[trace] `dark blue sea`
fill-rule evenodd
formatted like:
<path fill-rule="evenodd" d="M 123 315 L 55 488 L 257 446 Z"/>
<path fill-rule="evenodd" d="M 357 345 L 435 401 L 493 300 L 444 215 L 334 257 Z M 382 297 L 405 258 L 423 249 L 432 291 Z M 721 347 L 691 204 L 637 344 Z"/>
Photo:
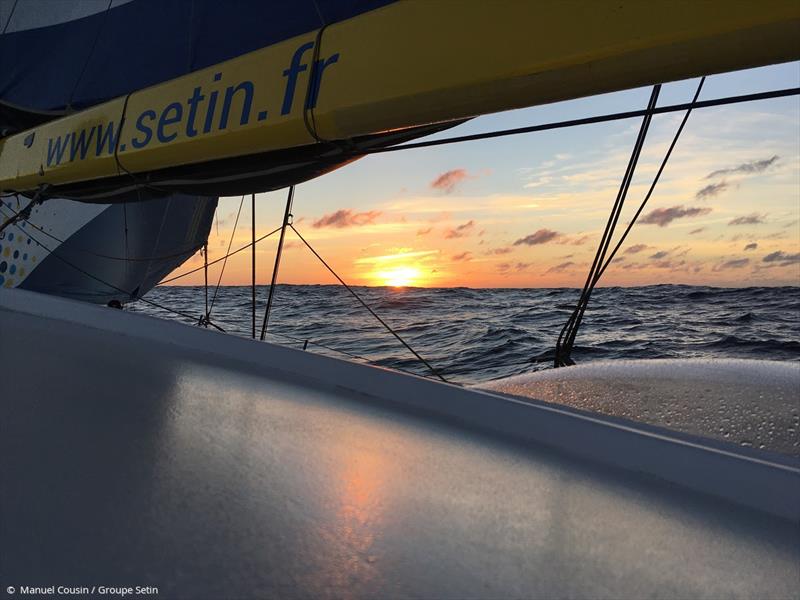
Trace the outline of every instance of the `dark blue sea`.
<path fill-rule="evenodd" d="M 604 359 L 715 357 L 800 361 L 800 287 L 715 288 L 678 285 L 661 285 L 640 287 L 596 289 L 578 336 L 572 358 L 579 364 Z M 424 358 L 453 382 L 470 384 L 551 367 L 556 338 L 579 297 L 578 289 L 493 289 L 354 287 L 363 300 Z M 311 285 L 278 285 L 276 290 L 267 336 L 270 342 L 301 348 L 308 342 L 307 351 L 355 359 L 429 376 L 427 369 L 368 313 L 344 287 Z M 139 301 L 125 309 L 195 324 L 204 311 L 204 288 L 161 286 L 151 291 L 145 298 L 163 306 L 192 315 L 191 319 Z M 251 288 L 232 286 L 220 288 L 211 312 L 211 321 L 228 333 L 249 337 L 252 331 Z M 257 287 L 257 325 L 260 332 L 269 286 Z M 215 290 L 209 288 L 209 303 Z"/>

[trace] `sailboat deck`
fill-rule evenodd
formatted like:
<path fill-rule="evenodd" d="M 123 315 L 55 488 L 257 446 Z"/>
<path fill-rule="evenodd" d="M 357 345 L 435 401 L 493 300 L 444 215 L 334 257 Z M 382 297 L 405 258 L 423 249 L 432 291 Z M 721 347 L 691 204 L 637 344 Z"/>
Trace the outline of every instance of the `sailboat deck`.
<path fill-rule="evenodd" d="M 544 597 L 796 597 L 800 584 L 800 526 L 796 519 L 783 518 L 534 443 L 524 443 L 501 434 L 371 397 L 352 380 L 353 376 L 397 387 L 416 378 L 146 318 L 14 290 L 0 294 L 0 418 L 1 578 L 5 586 L 156 586 L 161 597 L 428 597 L 445 598 Z M 465 399 L 498 397 L 424 381 L 421 393 L 463 394 Z M 318 360 L 319 369 L 299 378 L 286 364 Z M 333 385 L 320 373 L 340 372 L 341 385 Z M 30 311 L 11 308 L 22 300 Z M 38 305 L 53 316 L 35 315 Z"/>

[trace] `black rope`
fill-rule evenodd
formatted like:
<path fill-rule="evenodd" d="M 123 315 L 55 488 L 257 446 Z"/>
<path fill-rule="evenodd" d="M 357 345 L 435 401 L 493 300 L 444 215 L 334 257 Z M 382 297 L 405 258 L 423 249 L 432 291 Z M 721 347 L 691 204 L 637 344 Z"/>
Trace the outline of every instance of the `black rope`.
<path fill-rule="evenodd" d="M 48 247 L 29 232 L 24 230 L 16 223 L 13 225 L 22 233 L 32 239 L 50 255 L 77 271 L 90 278 L 100 283 L 133 299 L 138 300 L 163 310 L 186 318 L 194 322 L 196 319 L 193 315 L 173 309 L 151 300 L 145 298 L 137 294 L 134 294 L 116 286 L 96 276 L 63 257 L 58 254 L 55 250 Z M 212 323 L 209 324 L 224 333 L 226 331 L 222 328 Z"/>
<path fill-rule="evenodd" d="M 205 323 L 209 322 L 211 313 L 213 309 L 221 283 L 222 278 L 227 264 L 227 260 L 230 254 L 230 249 L 232 245 L 242 208 L 245 195 L 242 196 L 237 214 L 231 236 L 223 263 L 210 305 L 207 310 L 205 316 Z"/>
<path fill-rule="evenodd" d="M 168 279 L 162 280 L 158 285 L 163 285 L 190 275 L 204 269 L 204 265 L 196 268 Z M 252 243 L 249 243 L 226 255 L 208 263 L 208 267 L 222 261 L 226 258 L 234 255 L 252 246 Z M 254 240 L 256 244 L 280 231 L 280 226 L 274 230 Z"/>
<path fill-rule="evenodd" d="M 295 185 L 289 187 L 284 216 L 280 230 L 281 232 L 276 251 L 275 261 L 274 263 L 265 311 L 261 329 L 260 340 L 263 341 L 267 330 L 276 287 L 278 272 L 279 271 L 286 229 L 289 224 L 292 217 L 291 211 L 293 202 Z"/>
<path fill-rule="evenodd" d="M 319 342 L 315 342 L 309 339 L 301 338 L 287 334 L 273 331 L 269 331 L 267 335 L 273 335 L 291 340 L 300 343 L 304 345 L 304 351 L 309 344 L 315 346 L 359 360 L 363 361 L 369 364 L 380 366 L 384 366 L 378 361 L 353 353 L 326 345 Z M 392 369 L 412 375 L 420 376 L 430 378 L 430 375 L 417 373 L 394 365 Z M 456 383 L 453 385 L 461 385 Z M 452 384 L 454 382 L 447 382 Z"/>
<path fill-rule="evenodd" d="M 560 332 L 556 345 L 554 366 L 557 367 L 575 364 L 570 357 L 576 334 L 589 301 L 596 281 L 595 277 L 598 270 L 602 265 L 627 195 L 653 114 L 661 86 L 656 84 L 653 89 L 648 103 L 648 107 L 643 120 L 616 198 L 580 297 L 572 314 Z"/>
<path fill-rule="evenodd" d="M 111 8 L 113 0 L 109 0 L 106 10 L 104 11 L 103 18 L 98 28 L 91 47 L 82 67 L 81 71 L 74 85 L 67 102 L 67 110 L 71 110 L 73 97 L 84 75 L 90 61 L 93 55 L 100 37 L 104 29 L 106 19 Z"/>
<path fill-rule="evenodd" d="M 338 281 L 357 299 L 360 304 L 404 346 L 421 362 L 438 378 L 445 383 L 450 383 L 436 369 L 417 352 L 398 334 L 350 287 L 316 251 L 295 228 L 293 224 L 288 225 L 300 239 Z"/>
<path fill-rule="evenodd" d="M 607 268 L 608 268 L 630 232 L 641 213 L 647 204 L 677 143 L 692 111 L 692 107 L 690 106 L 683 118 L 681 123 L 665 155 L 654 179 L 645 197 L 626 228 L 621 237 L 596 277 L 596 281 L 600 279 Z M 692 104 L 696 102 L 700 94 L 706 78 L 702 77 L 699 83 L 693 99 Z"/>
<path fill-rule="evenodd" d="M 654 115 L 687 110 L 691 108 L 705 108 L 729 105 L 738 103 L 800 95 L 800 87 L 795 87 L 765 92 L 733 96 L 691 103 L 684 103 L 655 108 L 651 111 L 647 109 L 621 112 L 543 124 L 440 139 L 410 143 L 396 146 L 367 149 L 360 151 L 364 154 L 372 154 L 408 150 L 470 141 L 474 141 L 541 131 L 553 130 L 578 126 L 608 122 L 646 116 L 649 112 Z"/>
<path fill-rule="evenodd" d="M 3 30 L 1 35 L 5 34 L 10 24 L 11 20 L 13 16 L 18 3 L 18 0 L 14 0 L 14 4 L 13 4 L 7 20 L 5 24 L 4 25 Z"/>
<path fill-rule="evenodd" d="M 128 258 L 104 254 L 78 247 L 70 247 L 71 251 L 82 253 L 99 258 L 116 261 L 139 262 L 145 262 L 160 261 L 187 255 L 193 254 L 198 250 L 202 248 L 203 244 L 198 244 L 190 247 L 185 250 L 171 254 L 142 257 L 128 257 Z M 60 244 L 65 241 L 48 232 L 30 220 L 29 215 L 21 218 L 30 226 Z M 18 215 L 10 206 L 6 208 L 15 215 Z M 0 207 L 1 212 L 3 207 Z"/>
<path fill-rule="evenodd" d="M 45 184 L 37 190 L 30 202 L 23 208 L 17 212 L 13 210 L 9 205 L 8 209 L 14 214 L 5 220 L 0 226 L 0 232 L 20 220 L 27 220 L 34 205 L 38 204 L 44 201 L 45 198 L 44 193 L 48 186 Z M 17 201 L 19 204 L 19 196 L 17 195 Z"/>

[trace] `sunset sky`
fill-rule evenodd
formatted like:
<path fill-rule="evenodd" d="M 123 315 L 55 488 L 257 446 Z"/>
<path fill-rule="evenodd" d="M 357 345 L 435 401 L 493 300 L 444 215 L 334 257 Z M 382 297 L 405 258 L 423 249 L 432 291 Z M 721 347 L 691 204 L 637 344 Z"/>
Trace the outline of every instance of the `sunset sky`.
<path fill-rule="evenodd" d="M 367 285 L 463 286 L 472 287 L 553 287 L 582 285 L 623 175 L 641 119 L 371 156 L 296 188 L 294 211 L 296 227 L 348 283 Z M 795 97 L 694 111 L 651 200 L 601 285 L 638 285 L 670 283 L 728 286 L 767 285 L 800 285 L 800 99 Z M 643 108 L 651 89 L 634 90 L 481 117 L 439 135 L 451 136 Z M 800 62 L 708 77 L 700 99 L 800 86 Z M 684 114 L 655 116 L 618 229 L 619 234 L 642 199 Z M 289 231 L 279 281 L 285 283 L 335 283 L 333 278 Z M 240 197 L 221 199 L 209 241 L 209 260 L 223 256 L 229 242 Z M 257 195 L 257 229 L 261 235 L 280 225 L 286 192 Z M 230 258 L 222 284 L 250 284 L 250 250 Z M 269 282 L 278 235 L 257 245 L 258 284 Z M 665 84 L 658 105 L 690 101 L 699 80 Z M 247 197 L 233 243 L 234 249 L 250 241 L 250 201 Z M 178 269 L 175 275 L 202 264 L 199 254 Z M 202 284 L 203 274 L 199 272 L 175 284 Z M 211 268 L 209 280 L 216 281 L 218 268 Z"/>

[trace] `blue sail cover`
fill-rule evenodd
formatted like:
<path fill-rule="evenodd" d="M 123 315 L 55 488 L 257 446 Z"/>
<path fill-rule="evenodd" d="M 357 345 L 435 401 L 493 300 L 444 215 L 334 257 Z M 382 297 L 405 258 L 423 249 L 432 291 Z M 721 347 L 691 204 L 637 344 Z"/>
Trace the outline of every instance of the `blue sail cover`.
<path fill-rule="evenodd" d="M 87 107 L 209 66 L 319 28 L 324 24 L 333 24 L 392 3 L 397 0 L 61 0 L 57 2 L 37 0 L 0 0 L 0 126 L 3 106 L 33 112 L 63 112 Z"/>

